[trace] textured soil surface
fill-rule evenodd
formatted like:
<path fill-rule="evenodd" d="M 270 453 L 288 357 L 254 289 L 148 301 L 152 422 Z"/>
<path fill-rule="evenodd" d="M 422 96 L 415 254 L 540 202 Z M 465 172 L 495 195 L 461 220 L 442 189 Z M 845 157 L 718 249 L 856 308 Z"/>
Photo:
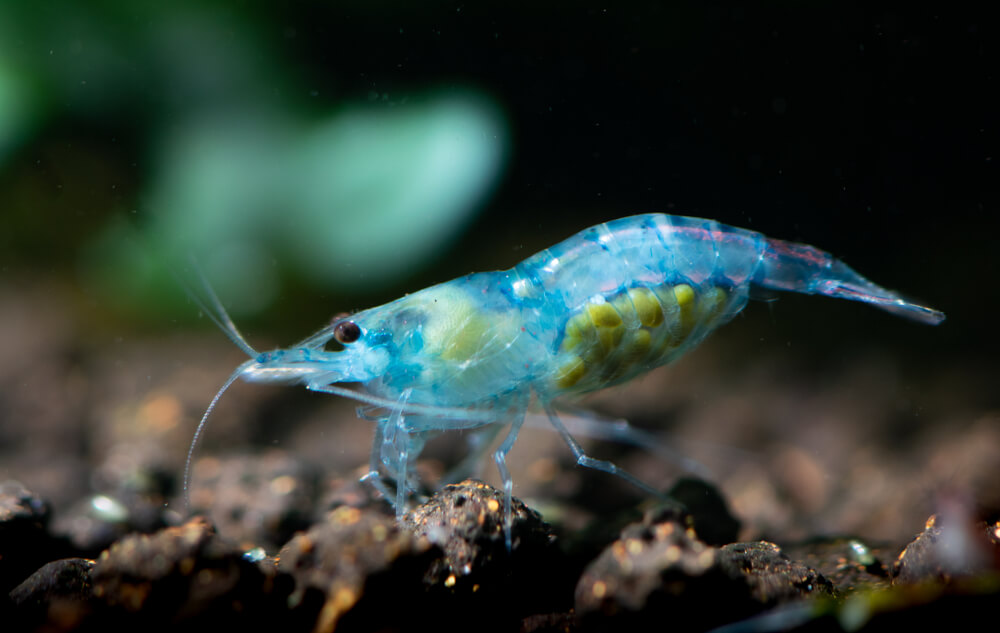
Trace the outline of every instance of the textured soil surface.
<path fill-rule="evenodd" d="M 991 388 L 998 380 L 995 370 L 959 360 L 935 363 L 897 341 L 919 346 L 936 331 L 906 324 L 888 346 L 803 353 L 749 333 L 758 328 L 774 336 L 766 318 L 735 323 L 677 364 L 580 404 L 605 419 L 625 418 L 650 433 L 644 451 L 594 437 L 610 423 L 567 413 L 566 423 L 593 455 L 611 460 L 668 494 L 668 502 L 651 499 L 611 475 L 578 468 L 560 438 L 533 415 L 511 455 L 515 500 L 511 550 L 504 547 L 502 497 L 492 464 L 485 463 L 478 479 L 440 488 L 438 479 L 461 456 L 462 436 L 446 436 L 430 444 L 417 465 L 429 493 L 417 497 L 401 522 L 360 477 L 367 463 L 372 424 L 355 418 L 352 403 L 295 389 L 236 384 L 214 413 L 194 462 L 189 511 L 185 511 L 180 479 L 194 427 L 218 386 L 241 359 L 219 333 L 161 335 L 90 345 L 57 288 L 5 287 L 0 316 L 0 540 L 0 630 L 175 630 L 179 625 L 204 630 L 273 626 L 285 631 L 386 631 L 419 629 L 497 631 L 713 630 L 897 630 L 905 626 L 960 623 L 994 615 L 1000 588 L 1000 416 Z"/>

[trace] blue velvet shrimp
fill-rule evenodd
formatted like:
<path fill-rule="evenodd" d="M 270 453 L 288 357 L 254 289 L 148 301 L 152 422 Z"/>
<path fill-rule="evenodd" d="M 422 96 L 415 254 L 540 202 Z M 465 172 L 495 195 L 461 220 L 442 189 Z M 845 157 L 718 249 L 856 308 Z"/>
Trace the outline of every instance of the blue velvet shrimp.
<path fill-rule="evenodd" d="M 430 437 L 451 430 L 467 430 L 483 454 L 502 430 L 507 433 L 492 454 L 503 485 L 505 542 L 510 549 L 513 480 L 506 463 L 533 395 L 580 465 L 616 475 L 655 495 L 657 491 L 614 464 L 588 456 L 557 415 L 555 404 L 559 398 L 590 392 L 624 382 L 679 358 L 743 309 L 753 289 L 789 291 L 859 301 L 925 324 L 940 324 L 945 315 L 876 285 L 827 253 L 807 245 L 778 240 L 706 219 L 652 214 L 623 218 L 589 228 L 507 270 L 470 274 L 335 321 L 292 347 L 257 353 L 242 337 L 206 283 L 209 302 L 203 308 L 251 358 L 237 368 L 212 400 L 195 433 L 185 473 L 186 493 L 193 450 L 220 395 L 235 381 L 299 383 L 311 390 L 360 400 L 359 415 L 376 423 L 367 480 L 385 495 L 400 516 L 417 484 L 413 463 Z M 342 383 L 360 383 L 361 390 L 346 388 Z"/>

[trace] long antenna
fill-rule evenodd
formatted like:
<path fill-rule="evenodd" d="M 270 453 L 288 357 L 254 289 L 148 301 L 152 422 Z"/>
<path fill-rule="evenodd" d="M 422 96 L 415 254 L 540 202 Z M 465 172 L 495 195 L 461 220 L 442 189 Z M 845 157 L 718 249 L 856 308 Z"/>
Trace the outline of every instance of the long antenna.
<path fill-rule="evenodd" d="M 224 392 L 243 374 L 247 367 L 251 365 L 254 361 L 248 361 L 237 368 L 215 395 L 209 405 L 202 417 L 197 427 L 191 442 L 187 455 L 184 472 L 183 483 L 183 489 L 185 516 L 190 512 L 190 486 L 191 470 L 194 453 L 207 422 L 208 418 L 214 409 Z"/>
<path fill-rule="evenodd" d="M 247 342 L 230 317 L 208 280 L 193 254 L 189 258 L 189 263 L 198 283 L 198 289 L 205 297 L 200 296 L 192 286 L 182 280 L 178 280 L 188 296 L 226 335 L 233 343 L 252 359 L 258 357 L 259 353 Z M 191 472 L 194 454 L 210 416 L 223 394 L 255 361 L 251 360 L 241 365 L 226 381 L 213 398 L 200 420 L 190 444 L 186 459 L 183 480 L 183 493 L 185 514 L 190 513 L 190 490 Z"/>
<path fill-rule="evenodd" d="M 212 287 L 194 256 L 190 255 L 189 260 L 192 270 L 197 279 L 200 291 L 206 296 L 207 300 L 198 295 L 192 287 L 182 281 L 181 284 L 191 300 L 226 334 L 229 339 L 251 358 L 260 355 L 246 340 L 228 314 L 225 308 Z"/>

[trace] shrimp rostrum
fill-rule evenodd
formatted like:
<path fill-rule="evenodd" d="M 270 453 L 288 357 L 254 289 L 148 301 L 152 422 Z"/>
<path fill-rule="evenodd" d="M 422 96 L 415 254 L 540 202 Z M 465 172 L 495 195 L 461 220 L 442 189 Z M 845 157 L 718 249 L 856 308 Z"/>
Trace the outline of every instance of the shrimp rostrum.
<path fill-rule="evenodd" d="M 898 315 L 929 324 L 941 323 L 944 313 L 913 303 L 865 279 L 839 260 L 811 246 L 767 238 L 761 234 L 697 218 L 652 214 L 629 217 L 594 226 L 505 270 L 467 275 L 336 321 L 292 347 L 259 353 L 246 343 L 209 289 L 212 304 L 205 309 L 251 359 L 241 365 L 219 391 L 199 425 L 195 442 L 218 398 L 238 377 L 248 381 L 302 383 L 308 389 L 353 398 L 365 404 L 358 413 L 376 423 L 367 479 L 385 494 L 400 515 L 417 484 L 412 465 L 427 440 L 443 431 L 466 429 L 484 450 L 501 430 L 507 433 L 493 453 L 505 494 L 505 538 L 510 547 L 512 478 L 505 461 L 521 429 L 532 394 L 581 465 L 617 474 L 640 487 L 656 492 L 612 463 L 588 457 L 560 420 L 553 405 L 560 397 L 594 391 L 629 380 L 678 358 L 743 309 L 753 288 L 799 292 L 865 302 Z M 362 390 L 347 389 L 341 383 L 360 383 Z"/>

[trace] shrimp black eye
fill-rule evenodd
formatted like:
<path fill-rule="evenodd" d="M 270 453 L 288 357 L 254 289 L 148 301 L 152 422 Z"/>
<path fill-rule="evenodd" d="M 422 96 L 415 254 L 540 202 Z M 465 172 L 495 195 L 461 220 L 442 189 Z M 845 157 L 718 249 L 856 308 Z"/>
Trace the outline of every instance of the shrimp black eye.
<path fill-rule="evenodd" d="M 342 344 L 348 344 L 357 341 L 361 335 L 361 330 L 359 326 L 352 321 L 342 321 L 335 326 L 333 335 L 336 341 Z"/>

